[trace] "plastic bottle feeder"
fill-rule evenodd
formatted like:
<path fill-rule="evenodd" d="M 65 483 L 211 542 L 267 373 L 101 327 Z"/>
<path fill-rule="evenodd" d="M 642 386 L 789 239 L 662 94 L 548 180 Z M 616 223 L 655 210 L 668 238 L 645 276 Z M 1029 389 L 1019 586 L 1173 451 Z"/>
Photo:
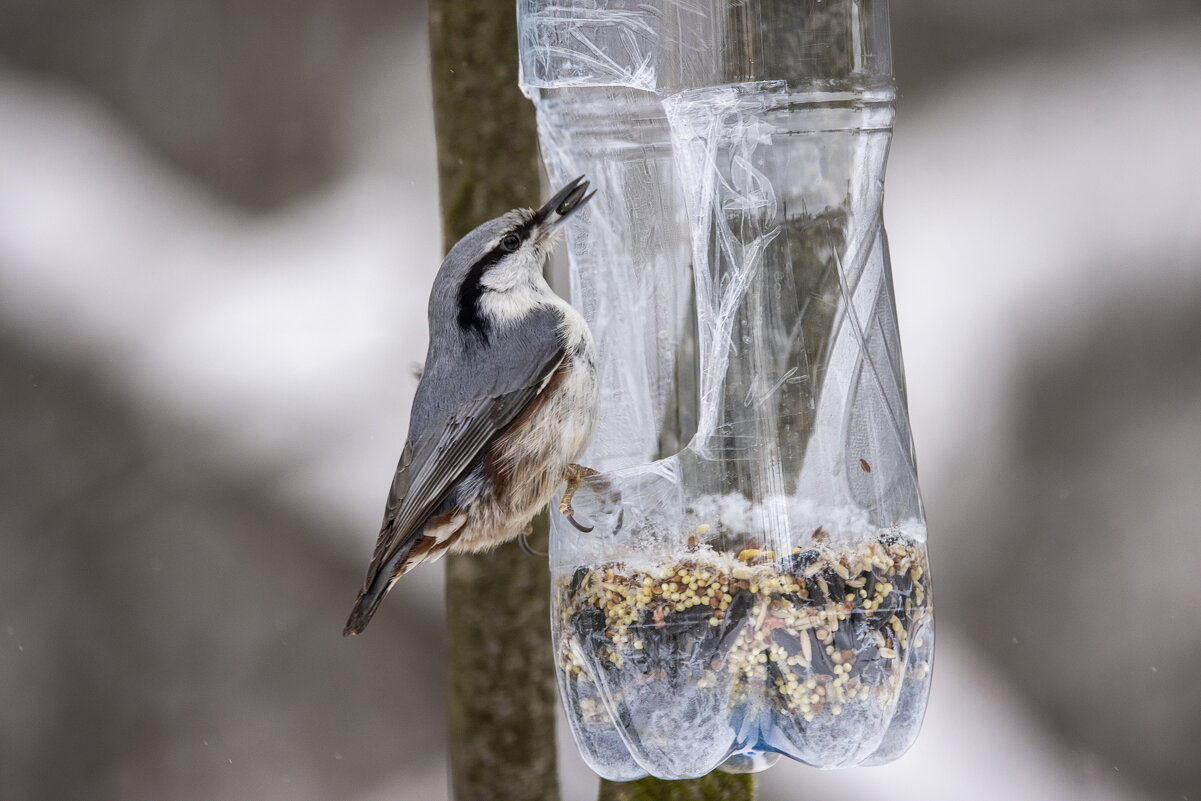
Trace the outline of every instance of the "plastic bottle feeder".
<path fill-rule="evenodd" d="M 894 111 L 886 3 L 881 0 L 661 3 L 521 0 L 519 26 L 524 90 L 535 100 L 545 162 L 555 185 L 585 173 L 600 191 L 569 233 L 572 297 L 597 338 L 602 399 L 595 437 L 582 462 L 601 471 L 575 497 L 576 519 L 595 528 L 584 534 L 554 515 L 551 551 L 554 644 L 562 699 L 583 757 L 608 779 L 697 777 L 717 768 L 757 771 L 784 755 L 820 768 L 880 764 L 904 753 L 917 734 L 929 687 L 933 632 L 924 517 L 916 475 L 882 211 L 884 173 Z"/>

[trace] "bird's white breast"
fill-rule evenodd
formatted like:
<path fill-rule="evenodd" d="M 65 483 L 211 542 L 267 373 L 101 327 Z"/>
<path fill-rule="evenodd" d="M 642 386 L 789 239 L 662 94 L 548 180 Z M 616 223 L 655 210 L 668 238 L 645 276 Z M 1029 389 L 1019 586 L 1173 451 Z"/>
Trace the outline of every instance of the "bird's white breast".
<path fill-rule="evenodd" d="M 566 302 L 560 301 L 563 314 L 562 330 L 567 351 L 565 367 L 569 370 L 558 390 L 556 401 L 563 409 L 560 435 L 563 441 L 563 449 L 568 464 L 578 459 L 588 444 L 595 421 L 598 396 L 593 338 L 581 315 Z"/>

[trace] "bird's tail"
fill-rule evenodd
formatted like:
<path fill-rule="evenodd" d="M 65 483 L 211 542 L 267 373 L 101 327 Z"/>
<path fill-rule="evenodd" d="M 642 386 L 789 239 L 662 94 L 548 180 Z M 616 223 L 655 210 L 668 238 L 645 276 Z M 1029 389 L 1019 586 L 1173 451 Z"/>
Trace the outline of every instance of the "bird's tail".
<path fill-rule="evenodd" d="M 363 631 L 377 611 L 382 600 L 395 582 L 415 564 L 409 557 L 413 547 L 413 537 L 409 542 L 382 565 L 377 557 L 369 569 L 367 579 L 359 593 L 343 632 L 343 636 L 357 635 Z"/>
<path fill-rule="evenodd" d="M 356 635 L 362 632 L 376 612 L 383 598 L 398 579 L 417 565 L 427 560 L 436 561 L 449 550 L 462 532 L 467 514 L 453 510 L 429 521 L 418 531 L 404 538 L 390 554 L 391 532 L 386 528 L 362 587 L 343 632 L 344 636 Z"/>
<path fill-rule="evenodd" d="M 374 615 L 392 583 L 382 571 L 371 584 L 363 587 L 360 591 L 343 632 L 343 636 L 350 636 L 360 634 L 368 624 Z"/>
<path fill-rule="evenodd" d="M 384 597 L 399 578 L 427 559 L 440 557 L 451 543 L 431 536 L 410 537 L 406 544 L 382 565 L 374 561 L 368 573 L 368 578 L 359 594 L 343 632 L 344 636 L 356 635 L 362 632 L 375 614 Z"/>

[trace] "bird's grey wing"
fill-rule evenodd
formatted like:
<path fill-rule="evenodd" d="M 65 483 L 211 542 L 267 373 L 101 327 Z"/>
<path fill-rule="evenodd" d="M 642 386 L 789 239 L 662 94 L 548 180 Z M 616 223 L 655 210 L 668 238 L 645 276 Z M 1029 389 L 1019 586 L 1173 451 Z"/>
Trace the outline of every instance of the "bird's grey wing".
<path fill-rule="evenodd" d="M 559 314 L 542 308 L 494 338 L 494 343 L 449 365 L 429 365 L 418 392 L 409 437 L 394 477 L 374 555 L 351 622 L 359 615 L 364 626 L 388 586 L 394 572 L 415 543 L 419 531 L 459 481 L 470 472 L 492 443 L 537 396 L 566 356 L 558 330 Z"/>
<path fill-rule="evenodd" d="M 564 358 L 561 349 L 541 367 L 535 380 L 511 391 L 477 398 L 458 408 L 442 429 L 432 432 L 414 447 L 406 447 L 406 453 L 413 454 L 407 466 L 403 457 L 391 489 L 377 547 L 376 559 L 381 567 L 415 534 L 443 501 L 457 482 L 469 473 L 495 438 L 503 432 L 537 395 Z"/>

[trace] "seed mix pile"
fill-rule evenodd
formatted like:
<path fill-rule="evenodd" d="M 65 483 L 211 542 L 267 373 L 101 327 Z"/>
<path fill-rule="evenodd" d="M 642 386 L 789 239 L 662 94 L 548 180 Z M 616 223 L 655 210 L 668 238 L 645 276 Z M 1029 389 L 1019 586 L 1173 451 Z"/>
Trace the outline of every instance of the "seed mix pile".
<path fill-rule="evenodd" d="M 930 612 L 926 557 L 921 545 L 892 530 L 855 547 L 833 547 L 823 529 L 816 530 L 809 549 L 796 548 L 783 558 L 749 544 L 734 557 L 717 553 L 691 539 L 688 555 L 649 570 L 617 562 L 581 567 L 558 578 L 559 665 L 569 683 L 589 684 L 598 671 L 620 671 L 621 681 L 644 685 L 663 681 L 674 691 L 684 680 L 701 689 L 729 690 L 731 705 L 742 705 L 765 696 L 777 711 L 809 721 L 823 715 L 841 715 L 847 705 L 876 701 L 881 707 L 891 706 L 905 677 L 922 679 L 930 665 L 905 663 L 915 626 Z M 580 723 L 613 725 L 594 687 L 577 686 L 571 693 Z"/>

